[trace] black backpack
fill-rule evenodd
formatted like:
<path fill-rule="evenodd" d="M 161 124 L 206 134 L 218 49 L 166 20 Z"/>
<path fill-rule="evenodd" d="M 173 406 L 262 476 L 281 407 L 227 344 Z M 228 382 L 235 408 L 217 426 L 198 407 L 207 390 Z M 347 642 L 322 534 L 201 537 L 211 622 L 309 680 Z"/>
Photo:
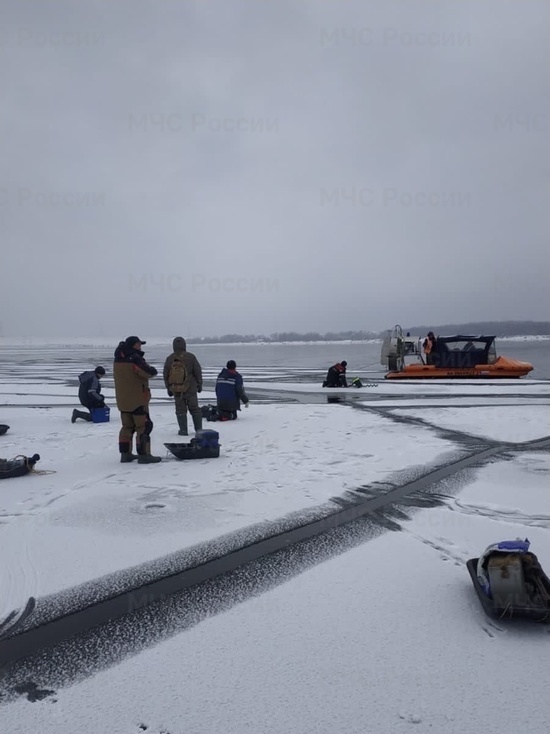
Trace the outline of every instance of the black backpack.
<path fill-rule="evenodd" d="M 206 406 L 202 406 L 201 409 L 202 415 L 205 420 L 209 422 L 214 422 L 219 420 L 220 418 L 219 412 L 217 406 L 208 405 Z"/>

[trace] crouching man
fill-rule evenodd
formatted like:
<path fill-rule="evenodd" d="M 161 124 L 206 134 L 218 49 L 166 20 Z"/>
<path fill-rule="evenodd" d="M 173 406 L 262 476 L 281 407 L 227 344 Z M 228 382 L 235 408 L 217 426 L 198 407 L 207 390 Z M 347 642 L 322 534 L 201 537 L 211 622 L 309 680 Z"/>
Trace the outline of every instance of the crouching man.
<path fill-rule="evenodd" d="M 122 425 L 119 435 L 119 448 L 122 463 L 133 461 L 136 457 L 132 452 L 133 435 L 136 434 L 136 446 L 138 463 L 143 464 L 156 463 L 161 461 L 160 457 L 152 456 L 150 448 L 150 437 L 153 427 L 149 414 L 149 404 L 151 397 L 149 386 L 149 378 L 157 376 L 157 370 L 146 362 L 141 347 L 146 343 L 133 335 L 120 343 L 115 352 L 113 371 L 117 406 L 120 412 Z"/>
<path fill-rule="evenodd" d="M 346 376 L 347 361 L 344 360 L 331 366 L 328 370 L 326 380 L 324 381 L 322 386 L 331 388 L 338 387 L 348 387 Z"/>
<path fill-rule="evenodd" d="M 219 416 L 219 420 L 233 420 L 237 419 L 237 411 L 240 411 L 241 400 L 247 408 L 250 401 L 244 390 L 243 377 L 236 371 L 236 362 L 233 360 L 229 360 L 218 376 L 216 383 L 216 388 L 217 405 Z"/>
<path fill-rule="evenodd" d="M 73 424 L 79 418 L 88 422 L 92 421 L 92 417 L 91 413 L 93 409 L 105 407 L 104 397 L 101 393 L 101 386 L 99 378 L 105 376 L 105 369 L 101 366 L 97 366 L 95 370 L 85 371 L 79 375 L 79 391 L 78 396 L 81 404 L 86 408 L 88 412 L 84 412 L 79 410 L 73 410 L 71 421 Z"/>

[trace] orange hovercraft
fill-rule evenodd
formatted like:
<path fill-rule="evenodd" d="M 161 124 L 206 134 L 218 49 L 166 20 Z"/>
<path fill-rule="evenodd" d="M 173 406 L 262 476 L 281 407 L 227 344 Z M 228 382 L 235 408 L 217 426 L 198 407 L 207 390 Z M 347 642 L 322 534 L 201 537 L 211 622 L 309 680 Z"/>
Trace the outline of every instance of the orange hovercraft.
<path fill-rule="evenodd" d="M 404 336 L 401 326 L 397 325 L 383 340 L 381 354 L 381 364 L 390 371 L 384 377 L 388 379 L 483 379 L 518 378 L 526 375 L 534 369 L 529 363 L 511 359 L 496 355 L 495 336 L 469 336 L 461 335 L 437 337 L 430 353 L 429 364 L 427 356 L 423 354 L 421 337 Z M 406 363 L 406 357 L 414 358 L 414 362 Z"/>

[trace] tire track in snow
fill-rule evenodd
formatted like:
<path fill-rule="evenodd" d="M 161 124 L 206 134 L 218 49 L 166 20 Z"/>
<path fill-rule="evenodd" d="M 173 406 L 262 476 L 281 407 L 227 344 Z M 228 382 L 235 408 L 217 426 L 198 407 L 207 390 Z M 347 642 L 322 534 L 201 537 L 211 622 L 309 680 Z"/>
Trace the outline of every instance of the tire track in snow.
<path fill-rule="evenodd" d="M 474 515 L 486 517 L 498 521 L 502 521 L 520 524 L 530 527 L 537 527 L 545 529 L 550 529 L 550 516 L 544 515 L 530 515 L 514 509 L 508 510 L 502 507 L 494 508 L 487 506 L 471 504 L 456 499 L 450 504 L 448 504 L 448 509 L 452 511 L 459 512 L 466 515 Z"/>

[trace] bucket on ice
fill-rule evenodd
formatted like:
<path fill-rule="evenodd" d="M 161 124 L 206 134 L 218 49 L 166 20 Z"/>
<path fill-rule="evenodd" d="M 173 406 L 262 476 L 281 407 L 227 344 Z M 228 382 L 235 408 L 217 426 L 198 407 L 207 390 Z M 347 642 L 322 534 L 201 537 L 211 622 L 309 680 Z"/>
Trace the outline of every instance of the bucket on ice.
<path fill-rule="evenodd" d="M 105 406 L 106 407 L 92 409 L 91 413 L 92 417 L 92 422 L 97 423 L 110 422 L 110 411 L 109 407 Z"/>

